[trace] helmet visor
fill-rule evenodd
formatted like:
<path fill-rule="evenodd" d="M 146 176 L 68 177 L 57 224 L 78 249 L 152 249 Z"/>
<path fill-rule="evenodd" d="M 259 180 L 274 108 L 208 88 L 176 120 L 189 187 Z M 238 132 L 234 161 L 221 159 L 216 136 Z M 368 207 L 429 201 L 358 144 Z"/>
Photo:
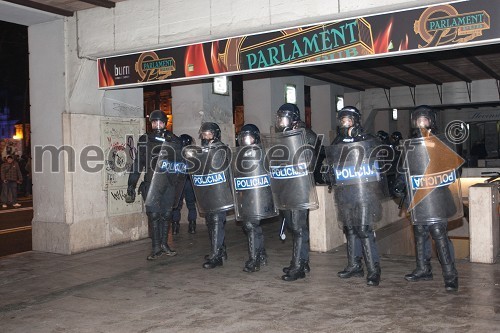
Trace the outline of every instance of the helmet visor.
<path fill-rule="evenodd" d="M 151 123 L 152 128 L 155 130 L 160 130 L 165 128 L 165 123 L 163 121 L 159 120 L 153 120 Z"/>
<path fill-rule="evenodd" d="M 280 129 L 292 128 L 292 121 L 288 116 L 282 115 L 278 115 L 276 119 L 276 127 Z"/>
<path fill-rule="evenodd" d="M 255 143 L 255 139 L 254 136 L 247 132 L 242 134 L 241 133 L 239 140 L 240 145 L 243 146 L 251 145 Z"/>
<path fill-rule="evenodd" d="M 342 128 L 349 128 L 354 126 L 354 120 L 352 116 L 344 116 L 339 119 L 339 126 Z"/>
<path fill-rule="evenodd" d="M 200 133 L 200 138 L 204 140 L 213 140 L 214 138 L 214 133 L 211 131 L 204 131 Z"/>
<path fill-rule="evenodd" d="M 430 118 L 423 115 L 420 116 L 415 119 L 414 127 L 417 128 L 424 128 L 428 129 L 431 128 L 432 122 Z"/>

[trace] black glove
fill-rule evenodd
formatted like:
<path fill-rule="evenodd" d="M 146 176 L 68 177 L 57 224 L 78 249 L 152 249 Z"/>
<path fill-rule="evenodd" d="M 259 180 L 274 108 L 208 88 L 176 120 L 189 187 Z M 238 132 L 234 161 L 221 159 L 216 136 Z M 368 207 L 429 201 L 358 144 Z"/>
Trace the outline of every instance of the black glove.
<path fill-rule="evenodd" d="M 136 195 L 135 190 L 135 189 L 136 188 L 128 186 L 127 193 L 125 197 L 125 202 L 128 203 L 133 203 L 135 200 Z"/>

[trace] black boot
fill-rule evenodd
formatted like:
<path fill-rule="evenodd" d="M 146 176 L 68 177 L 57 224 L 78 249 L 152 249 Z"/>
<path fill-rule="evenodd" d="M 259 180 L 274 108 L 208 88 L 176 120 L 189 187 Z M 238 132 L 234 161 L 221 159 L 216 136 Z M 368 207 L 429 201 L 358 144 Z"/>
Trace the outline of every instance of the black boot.
<path fill-rule="evenodd" d="M 430 261 L 430 258 L 426 258 L 425 249 L 425 242 L 428 235 L 426 231 L 420 232 L 414 227 L 415 233 L 415 241 L 416 263 L 416 269 L 411 273 L 405 275 L 405 279 L 410 282 L 416 282 L 422 280 L 432 280 L 433 278 L 432 269 Z"/>
<path fill-rule="evenodd" d="M 211 230 L 210 234 L 211 238 L 211 242 L 212 252 L 207 259 L 207 261 L 203 264 L 203 268 L 212 269 L 223 265 L 223 261 L 224 253 L 223 244 L 220 248 L 218 245 L 219 227 L 218 223 L 222 223 L 218 221 L 210 224 Z"/>
<path fill-rule="evenodd" d="M 443 267 L 443 274 L 445 285 L 445 290 L 448 291 L 458 291 L 458 274 L 454 266 L 455 265 L 449 265 L 449 267 Z"/>
<path fill-rule="evenodd" d="M 452 245 L 448 238 L 446 229 L 447 227 L 445 223 L 440 223 L 430 227 L 431 234 L 435 242 L 436 247 L 436 251 L 438 255 L 442 268 L 442 272 L 445 284 L 446 291 L 458 291 L 458 273 L 455 267 L 454 260 L 452 253 Z"/>
<path fill-rule="evenodd" d="M 282 280 L 287 281 L 294 281 L 301 278 L 305 278 L 304 261 L 300 259 L 300 255 L 302 246 L 302 231 L 300 230 L 294 233 L 293 238 L 293 247 L 292 264 L 286 274 L 282 276 Z"/>
<path fill-rule="evenodd" d="M 167 242 L 168 238 L 168 229 L 169 221 L 166 219 L 162 219 L 160 223 L 160 230 L 161 234 L 160 245 L 161 249 L 165 255 L 170 256 L 174 256 L 178 253 L 177 252 L 169 247 Z"/>
<path fill-rule="evenodd" d="M 256 234 L 254 229 L 252 228 L 245 228 L 246 234 L 247 232 L 248 244 L 248 249 L 249 259 L 245 264 L 243 271 L 248 272 L 255 272 L 260 270 L 260 262 L 257 255 L 258 249 L 257 251 L 255 241 Z"/>
<path fill-rule="evenodd" d="M 213 240 L 212 236 L 212 232 L 213 226 L 211 224 L 207 223 L 206 225 L 207 227 L 208 235 L 210 243 L 211 245 Z M 211 255 L 209 254 L 208 254 L 204 256 L 204 259 L 207 260 L 209 259 Z M 212 244 L 211 247 L 209 248 L 212 248 Z"/>
<path fill-rule="evenodd" d="M 365 256 L 365 263 L 367 270 L 367 286 L 378 286 L 380 281 L 381 271 L 380 267 L 379 262 L 375 262 L 374 257 L 374 250 L 371 245 L 369 237 L 365 238 L 361 238 L 361 240 Z"/>
<path fill-rule="evenodd" d="M 189 221 L 188 232 L 188 233 L 193 234 L 197 233 L 196 232 L 196 220 L 191 220 L 193 221 Z"/>
<path fill-rule="evenodd" d="M 309 261 L 308 260 L 304 260 L 302 259 L 303 266 L 304 270 L 305 273 L 309 273 L 310 271 Z M 290 266 L 285 267 L 282 269 L 284 273 L 288 273 L 288 272 L 291 268 L 293 265 L 293 261 L 291 261 L 290 264 Z"/>
<path fill-rule="evenodd" d="M 354 233 L 350 233 L 344 229 L 346 234 L 347 244 L 347 253 L 348 263 L 344 270 L 337 273 L 338 277 L 343 278 L 359 277 L 363 277 L 364 273 L 361 260 L 363 258 L 355 256 L 355 246 L 356 236 Z"/>
<path fill-rule="evenodd" d="M 266 266 L 268 262 L 268 259 L 267 254 L 265 248 L 260 248 L 258 252 L 258 257 L 259 265 L 262 266 Z"/>
<path fill-rule="evenodd" d="M 177 235 L 179 233 L 180 227 L 180 223 L 178 222 L 172 222 L 172 235 Z"/>
<path fill-rule="evenodd" d="M 260 225 L 260 221 L 259 221 L 256 226 L 255 231 L 256 231 L 255 235 L 256 239 L 257 257 L 260 266 L 266 266 L 267 264 L 267 254 L 264 245 L 264 238 L 261 226 Z"/>
<path fill-rule="evenodd" d="M 147 257 L 147 260 L 155 260 L 160 258 L 164 253 L 161 248 L 161 237 L 160 214 L 156 213 L 147 214 L 151 221 L 150 226 L 151 224 L 152 253 Z"/>
<path fill-rule="evenodd" d="M 228 258 L 226 247 L 226 246 L 223 242 L 222 246 L 219 251 L 221 256 L 222 256 L 223 260 L 227 260 Z M 211 254 L 208 254 L 204 256 L 204 259 L 207 260 L 211 257 Z"/>

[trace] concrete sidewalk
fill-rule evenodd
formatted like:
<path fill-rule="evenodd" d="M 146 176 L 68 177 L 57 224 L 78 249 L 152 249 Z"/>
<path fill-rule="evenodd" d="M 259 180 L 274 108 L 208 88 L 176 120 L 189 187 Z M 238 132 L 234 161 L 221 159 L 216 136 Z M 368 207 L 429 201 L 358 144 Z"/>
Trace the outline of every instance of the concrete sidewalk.
<path fill-rule="evenodd" d="M 328 253 L 311 253 L 311 273 L 304 279 L 293 282 L 285 282 L 280 279 L 282 266 L 288 266 L 291 255 L 291 234 L 283 244 L 278 237 L 279 223 L 267 223 L 264 227 L 269 264 L 256 273 L 246 273 L 241 270 L 247 257 L 245 238 L 240 226 L 228 221 L 226 240 L 229 258 L 223 267 L 210 270 L 202 269 L 203 256 L 208 253 L 209 243 L 205 226 L 199 223 L 196 235 L 187 234 L 187 224 L 181 224 L 181 233 L 174 237 L 172 244 L 179 254 L 175 257 L 166 257 L 154 262 L 145 261 L 151 247 L 149 239 L 70 256 L 31 252 L 0 258 L 0 332 L 271 332 L 498 332 L 500 325 L 500 264 L 472 264 L 464 260 L 457 263 L 460 287 L 458 293 L 449 293 L 444 290 L 439 263 L 433 259 L 434 281 L 408 283 L 402 277 L 414 268 L 414 257 L 386 256 L 382 258 L 382 280 L 379 287 L 367 287 L 364 278 L 340 279 L 335 274 L 347 264 L 344 246 Z"/>

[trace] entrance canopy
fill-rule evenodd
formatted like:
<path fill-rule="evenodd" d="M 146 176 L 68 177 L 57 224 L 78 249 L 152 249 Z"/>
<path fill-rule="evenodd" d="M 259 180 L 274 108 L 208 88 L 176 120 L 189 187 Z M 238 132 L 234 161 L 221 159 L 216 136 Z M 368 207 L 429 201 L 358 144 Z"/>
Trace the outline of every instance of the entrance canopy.
<path fill-rule="evenodd" d="M 155 83 L 179 81 L 217 76 L 287 69 L 299 75 L 307 75 L 329 82 L 360 90 L 376 87 L 388 89 L 395 86 L 405 86 L 414 87 L 419 84 L 439 84 L 456 81 L 470 81 L 488 78 L 500 79 L 499 43 L 500 39 L 499 9 L 494 1 L 476 0 L 451 2 L 444 4 L 354 18 L 224 39 L 201 43 L 103 58 L 98 59 L 99 88 L 104 89 L 133 86 Z"/>

